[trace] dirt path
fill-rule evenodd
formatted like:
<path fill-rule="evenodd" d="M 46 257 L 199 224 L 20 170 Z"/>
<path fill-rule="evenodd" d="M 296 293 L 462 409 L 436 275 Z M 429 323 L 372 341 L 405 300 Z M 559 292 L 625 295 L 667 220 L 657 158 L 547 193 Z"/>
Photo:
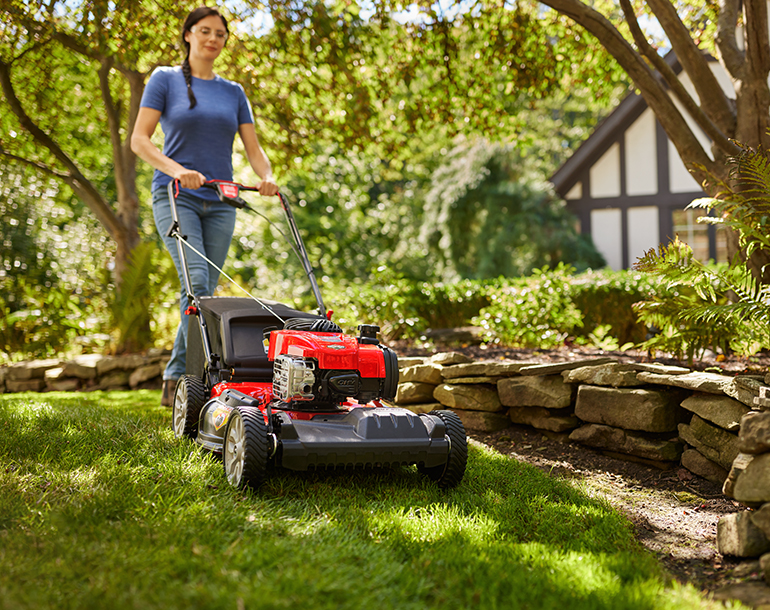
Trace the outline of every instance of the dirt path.
<path fill-rule="evenodd" d="M 638 540 L 655 554 L 677 580 L 689 583 L 704 591 L 713 591 L 725 585 L 749 579 L 761 580 L 758 561 L 741 561 L 723 556 L 717 552 L 716 541 L 717 522 L 721 516 L 740 510 L 740 506 L 723 496 L 719 486 L 694 475 L 682 468 L 663 471 L 643 464 L 617 459 L 569 442 L 565 436 L 543 434 L 528 428 L 513 426 L 495 434 L 470 434 L 471 438 L 513 458 L 532 464 L 553 476 L 580 481 L 589 494 L 602 495 L 617 509 L 626 515 L 634 526 Z"/>

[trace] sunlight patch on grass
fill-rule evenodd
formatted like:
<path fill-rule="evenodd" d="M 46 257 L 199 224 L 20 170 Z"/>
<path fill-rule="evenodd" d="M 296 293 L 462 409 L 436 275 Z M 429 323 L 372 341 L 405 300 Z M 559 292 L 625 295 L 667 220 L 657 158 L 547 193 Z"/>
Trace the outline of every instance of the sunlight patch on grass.
<path fill-rule="evenodd" d="M 476 544 L 490 538 L 494 538 L 498 530 L 498 523 L 487 515 L 481 514 L 464 514 L 460 507 L 436 503 L 422 508 L 417 506 L 413 509 L 381 512 L 376 520 L 378 524 L 375 528 L 379 536 L 389 532 L 394 528 L 398 528 L 400 534 L 414 542 L 435 542 L 447 537 L 454 537 L 461 535 L 470 542 Z"/>

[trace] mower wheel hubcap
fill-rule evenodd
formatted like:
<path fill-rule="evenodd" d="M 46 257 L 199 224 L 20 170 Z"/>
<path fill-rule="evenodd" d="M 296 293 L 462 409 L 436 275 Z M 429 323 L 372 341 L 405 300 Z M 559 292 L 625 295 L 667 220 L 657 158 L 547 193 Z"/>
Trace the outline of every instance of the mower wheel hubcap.
<path fill-rule="evenodd" d="M 188 399 L 187 394 L 187 389 L 185 383 L 180 383 L 178 386 L 174 396 L 173 413 L 173 430 L 176 437 L 180 438 L 184 435 L 185 424 L 187 416 Z"/>
<path fill-rule="evenodd" d="M 240 486 L 244 468 L 245 457 L 244 446 L 244 429 L 242 417 L 237 412 L 233 412 L 233 421 L 229 427 L 225 445 L 224 457 L 225 461 L 225 468 L 228 480 L 233 486 Z"/>

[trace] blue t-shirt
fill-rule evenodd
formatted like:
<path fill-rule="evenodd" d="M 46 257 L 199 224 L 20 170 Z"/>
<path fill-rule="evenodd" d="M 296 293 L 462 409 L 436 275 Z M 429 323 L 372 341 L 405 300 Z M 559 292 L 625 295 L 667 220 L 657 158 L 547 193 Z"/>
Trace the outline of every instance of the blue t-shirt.
<path fill-rule="evenodd" d="M 252 110 L 241 85 L 216 76 L 211 81 L 192 77 L 192 89 L 197 101 L 196 106 L 190 110 L 186 84 L 181 67 L 158 67 L 147 82 L 141 101 L 141 106 L 161 111 L 160 123 L 165 137 L 163 153 L 186 168 L 201 172 L 208 179 L 233 180 L 232 147 L 239 125 L 253 123 Z M 151 190 L 166 188 L 172 178 L 155 169 Z M 217 201 L 218 197 L 215 191 L 207 188 L 202 188 L 189 192 L 201 198 Z"/>

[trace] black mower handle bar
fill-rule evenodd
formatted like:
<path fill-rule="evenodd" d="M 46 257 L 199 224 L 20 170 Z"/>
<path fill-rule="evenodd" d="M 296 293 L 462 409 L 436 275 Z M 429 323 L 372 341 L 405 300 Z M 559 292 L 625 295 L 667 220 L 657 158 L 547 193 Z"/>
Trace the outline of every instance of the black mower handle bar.
<path fill-rule="evenodd" d="M 319 314 L 325 317 L 326 311 L 321 296 L 319 288 L 302 239 L 294 218 L 288 201 L 283 194 L 279 192 L 278 196 L 285 214 L 296 247 L 295 251 L 310 281 L 313 292 L 319 307 Z M 258 214 L 239 195 L 240 190 L 259 192 L 259 187 L 244 185 L 231 181 L 213 179 L 205 181 L 202 186 L 216 190 L 221 201 L 239 209 L 245 209 Z M 170 237 L 174 229 L 178 227 L 178 219 L 174 211 L 174 222 L 169 230 L 168 234 Z M 179 193 L 180 180 L 174 179 L 173 184 L 176 190 L 176 197 Z M 169 196 L 173 198 L 172 184 L 169 184 Z"/>

